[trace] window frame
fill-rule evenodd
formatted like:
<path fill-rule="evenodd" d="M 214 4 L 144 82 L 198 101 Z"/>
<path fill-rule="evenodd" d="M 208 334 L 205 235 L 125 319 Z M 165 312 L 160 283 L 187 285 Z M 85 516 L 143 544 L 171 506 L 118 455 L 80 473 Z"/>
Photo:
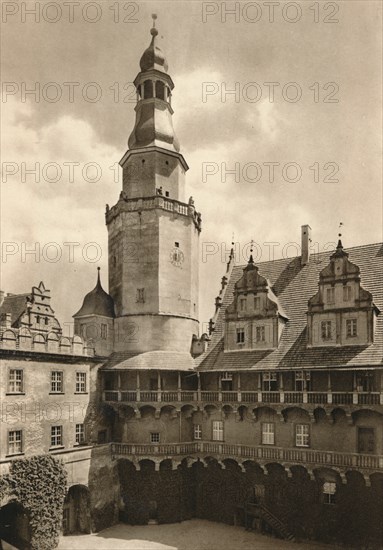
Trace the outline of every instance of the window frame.
<path fill-rule="evenodd" d="M 213 420 L 212 423 L 212 441 L 215 441 L 220 442 L 224 441 L 224 424 L 223 420 Z"/>
<path fill-rule="evenodd" d="M 63 443 L 63 426 L 61 425 L 52 425 L 51 427 L 50 444 L 49 450 L 54 449 L 61 448 L 64 446 Z M 53 438 L 57 438 L 60 437 L 59 442 L 57 442 L 53 443 Z M 54 430 L 56 430 L 59 429 L 59 435 L 56 431 L 54 434 Z"/>
<path fill-rule="evenodd" d="M 322 488 L 322 493 L 323 503 L 327 505 L 334 505 L 336 502 L 336 497 L 335 497 L 337 490 L 337 486 L 336 482 L 332 481 L 324 481 Z M 334 490 L 332 490 L 334 485 L 335 486 Z"/>
<path fill-rule="evenodd" d="M 343 302 L 350 302 L 351 300 L 351 286 L 349 285 L 345 285 L 343 288 Z"/>
<path fill-rule="evenodd" d="M 193 425 L 193 439 L 196 440 L 202 440 L 202 424 L 198 423 L 194 424 Z"/>
<path fill-rule="evenodd" d="M 63 394 L 64 392 L 64 371 L 52 370 L 51 373 L 51 381 L 50 394 Z M 61 379 L 60 381 L 61 385 L 61 389 L 60 390 L 56 389 L 53 389 L 53 384 L 57 384 L 58 380 L 53 380 L 53 375 L 55 374 L 59 374 L 61 375 Z"/>
<path fill-rule="evenodd" d="M 301 448 L 310 448 L 310 425 L 307 423 L 298 423 L 296 424 L 295 425 L 295 446 Z M 300 429 L 300 428 L 304 428 L 306 430 L 307 428 L 307 433 L 303 433 L 305 431 L 303 429 L 301 433 L 298 433 Z M 301 438 L 301 442 L 299 442 L 299 438 Z"/>
<path fill-rule="evenodd" d="M 326 289 L 326 303 L 329 304 L 335 304 L 335 288 L 333 287 L 331 287 Z"/>
<path fill-rule="evenodd" d="M 236 328 L 236 343 L 239 344 L 244 344 L 245 342 L 245 329 L 243 328 Z"/>
<path fill-rule="evenodd" d="M 323 320 L 325 321 L 321 321 L 321 337 L 323 341 L 331 341 L 332 339 L 332 321 L 330 320 Z"/>
<path fill-rule="evenodd" d="M 75 394 L 87 394 L 87 372 L 85 371 L 76 371 L 75 386 Z M 84 376 L 84 380 L 82 382 L 81 378 L 79 381 L 79 377 L 82 375 Z M 82 384 L 84 384 L 84 388 L 82 391 Z"/>
<path fill-rule="evenodd" d="M 266 337 L 265 332 L 266 334 L 265 325 L 258 325 L 254 328 L 256 328 L 255 335 L 256 333 L 256 341 L 257 343 L 261 343 L 266 342 Z"/>
<path fill-rule="evenodd" d="M 81 443 L 85 442 L 85 427 L 84 423 L 76 423 L 75 428 L 75 443 L 76 445 L 80 445 Z"/>
<path fill-rule="evenodd" d="M 276 444 L 275 441 L 275 422 L 262 422 L 261 427 L 261 444 L 271 446 Z M 272 441 L 268 441 L 267 439 L 272 439 Z M 272 427 L 271 431 L 270 427 Z"/>
<path fill-rule="evenodd" d="M 356 338 L 358 335 L 357 324 L 358 326 L 357 319 L 358 318 L 349 318 L 351 319 L 346 319 L 346 338 Z"/>
<path fill-rule="evenodd" d="M 8 389 L 7 393 L 16 395 L 19 394 L 19 395 L 25 393 L 24 382 L 24 369 L 20 368 L 9 368 L 8 373 Z M 11 373 L 21 373 L 21 379 L 18 381 L 15 376 L 15 379 L 11 379 Z M 20 389 L 18 390 L 16 389 L 16 385 L 19 381 L 20 383 Z M 11 384 L 15 384 L 12 390 Z"/>
<path fill-rule="evenodd" d="M 20 455 L 24 454 L 24 437 L 23 430 L 21 429 L 10 429 L 12 430 L 8 430 L 7 443 L 7 455 L 5 456 L 13 456 Z M 20 439 L 18 440 L 10 441 L 11 435 L 12 434 L 20 434 Z M 11 451 L 11 445 L 17 445 L 15 444 L 20 444 L 20 449 Z"/>
<path fill-rule="evenodd" d="M 279 391 L 278 384 L 278 373 L 274 372 L 266 372 L 262 373 L 262 391 L 266 392 Z M 275 382 L 275 388 L 274 390 L 272 386 Z"/>

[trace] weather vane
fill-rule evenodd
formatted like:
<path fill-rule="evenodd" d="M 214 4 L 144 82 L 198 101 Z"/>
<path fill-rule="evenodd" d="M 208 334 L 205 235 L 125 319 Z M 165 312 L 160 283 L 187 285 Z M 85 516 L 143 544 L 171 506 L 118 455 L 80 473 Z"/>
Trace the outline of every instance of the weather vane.
<path fill-rule="evenodd" d="M 253 249 L 254 241 L 255 240 L 251 239 L 251 244 L 250 253 L 252 254 L 253 253 Z"/>
<path fill-rule="evenodd" d="M 234 240 L 235 236 L 233 231 L 232 236 L 232 242 L 231 243 L 233 247 L 235 243 L 234 244 Z"/>
<path fill-rule="evenodd" d="M 155 23 L 157 18 L 157 14 L 152 14 L 153 24 L 154 29 L 155 27 Z"/>
<path fill-rule="evenodd" d="M 342 236 L 341 230 L 343 225 L 343 222 L 340 222 L 339 225 L 338 232 L 339 230 L 338 235 L 340 239 Z"/>

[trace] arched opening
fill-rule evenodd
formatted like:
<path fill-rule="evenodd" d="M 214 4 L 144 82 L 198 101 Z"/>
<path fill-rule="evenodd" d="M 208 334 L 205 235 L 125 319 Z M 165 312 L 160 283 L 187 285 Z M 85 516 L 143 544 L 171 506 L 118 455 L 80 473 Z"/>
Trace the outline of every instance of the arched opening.
<path fill-rule="evenodd" d="M 14 547 L 22 549 L 26 549 L 30 547 L 31 533 L 28 516 L 22 505 L 16 501 L 11 501 L 0 509 L 0 540 L 4 541 L 10 544 Z"/>
<path fill-rule="evenodd" d="M 163 100 L 165 100 L 165 86 L 163 82 L 158 80 L 155 85 L 155 90 L 156 98 Z"/>
<path fill-rule="evenodd" d="M 75 533 L 91 533 L 90 522 L 90 497 L 88 488 L 82 485 L 72 485 L 70 488 L 65 499 L 63 509 L 63 534 L 67 535 Z"/>
<path fill-rule="evenodd" d="M 148 80 L 144 82 L 144 99 L 147 99 L 152 97 L 153 95 L 153 86 L 152 81 Z"/>

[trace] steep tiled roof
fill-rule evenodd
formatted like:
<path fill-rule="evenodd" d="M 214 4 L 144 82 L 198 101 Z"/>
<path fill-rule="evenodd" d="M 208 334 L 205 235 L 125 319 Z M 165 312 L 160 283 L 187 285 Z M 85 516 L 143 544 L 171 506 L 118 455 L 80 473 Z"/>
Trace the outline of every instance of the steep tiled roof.
<path fill-rule="evenodd" d="M 90 315 L 98 315 L 112 318 L 115 316 L 114 311 L 114 303 L 112 297 L 103 290 L 100 280 L 99 267 L 98 269 L 97 283 L 94 289 L 85 296 L 82 306 L 78 312 L 72 316 L 75 317 L 73 318 Z"/>
<path fill-rule="evenodd" d="M 4 301 L 0 308 L 0 315 L 7 314 L 11 314 L 11 322 L 12 326 L 14 326 L 22 314 L 26 311 L 27 299 L 31 294 L 18 294 L 16 295 L 9 295 L 4 297 Z"/>
<path fill-rule="evenodd" d="M 277 368 L 290 369 L 339 366 L 358 366 L 383 365 L 383 244 L 373 244 L 347 249 L 350 260 L 360 268 L 362 287 L 372 293 L 374 303 L 381 312 L 377 319 L 373 344 L 365 346 L 307 348 L 307 317 L 308 301 L 317 291 L 320 272 L 328 265 L 331 252 L 321 253 L 311 257 L 307 265 L 301 266 L 300 257 L 258 263 L 259 273 L 269 280 L 273 291 L 289 319 L 284 328 L 278 348 L 274 350 L 264 350 L 223 352 L 223 338 L 225 309 L 233 299 L 234 284 L 242 277 L 244 266 L 235 266 L 231 275 L 208 350 L 195 361 L 199 370 L 207 370 L 220 369 L 224 370 L 247 369 L 273 369 Z"/>
<path fill-rule="evenodd" d="M 158 370 L 174 370 L 185 371 L 194 369 L 194 362 L 190 353 L 173 351 L 150 351 L 143 353 L 119 352 L 114 352 L 101 369 L 106 370 L 135 369 L 145 370 L 143 369 Z"/>

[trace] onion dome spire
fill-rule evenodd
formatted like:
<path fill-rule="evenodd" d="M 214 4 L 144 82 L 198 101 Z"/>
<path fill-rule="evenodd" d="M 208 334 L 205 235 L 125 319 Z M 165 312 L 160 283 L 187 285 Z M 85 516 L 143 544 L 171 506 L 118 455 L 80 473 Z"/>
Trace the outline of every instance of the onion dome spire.
<path fill-rule="evenodd" d="M 152 16 L 153 22 L 153 26 L 150 31 L 152 38 L 151 42 L 149 46 L 145 51 L 141 58 L 140 63 L 141 72 L 145 72 L 152 69 L 157 69 L 166 73 L 168 69 L 168 64 L 164 54 L 161 49 L 156 43 L 156 38 L 158 35 L 158 31 L 155 25 L 155 23 L 158 15 L 154 14 Z"/>

